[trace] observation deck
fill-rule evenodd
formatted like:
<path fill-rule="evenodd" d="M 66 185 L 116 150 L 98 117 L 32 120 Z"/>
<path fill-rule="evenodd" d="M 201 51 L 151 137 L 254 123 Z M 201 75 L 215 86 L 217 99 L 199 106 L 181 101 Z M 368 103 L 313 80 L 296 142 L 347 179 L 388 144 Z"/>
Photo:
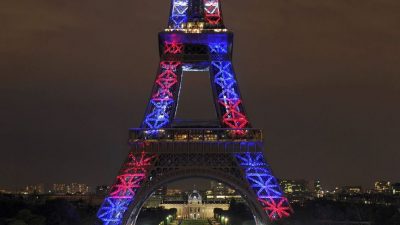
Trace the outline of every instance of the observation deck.
<path fill-rule="evenodd" d="M 247 141 L 258 142 L 263 140 L 263 135 L 261 129 L 248 128 L 242 129 L 220 128 L 176 128 L 154 129 L 132 128 L 129 131 L 129 142 L 131 143 L 141 141 L 166 142 L 242 142 Z"/>

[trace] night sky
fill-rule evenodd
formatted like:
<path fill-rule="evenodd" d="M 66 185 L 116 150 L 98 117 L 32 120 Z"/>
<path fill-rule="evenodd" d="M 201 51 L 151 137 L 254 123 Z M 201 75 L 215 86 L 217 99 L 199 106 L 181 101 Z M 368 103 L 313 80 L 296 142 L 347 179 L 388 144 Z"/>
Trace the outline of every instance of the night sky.
<path fill-rule="evenodd" d="M 319 178 L 327 188 L 345 184 L 371 186 L 376 179 L 400 180 L 400 20 L 400 1 L 394 0 L 225 0 L 223 7 L 225 25 L 235 33 L 234 52 L 234 64 L 247 111 L 253 126 L 264 129 L 267 157 L 277 177 L 290 179 L 302 178 L 310 180 Z M 90 0 L 82 1 L 60 0 L 1 0 L 0 7 L 0 188 L 11 188 L 40 182 L 49 183 L 83 182 L 92 185 L 111 183 L 127 153 L 127 130 L 140 124 L 149 97 L 159 60 L 157 34 L 166 26 L 169 10 L 169 0 L 144 1 L 132 0 Z M 198 118 L 212 116 L 211 91 L 205 74 L 190 74 L 184 78 L 182 102 L 178 116 Z"/>

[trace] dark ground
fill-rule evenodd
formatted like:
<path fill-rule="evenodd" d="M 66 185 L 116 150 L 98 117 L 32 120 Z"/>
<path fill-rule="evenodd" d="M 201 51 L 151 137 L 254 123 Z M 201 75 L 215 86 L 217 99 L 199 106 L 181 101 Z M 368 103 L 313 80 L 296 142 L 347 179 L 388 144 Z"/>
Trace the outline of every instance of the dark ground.
<path fill-rule="evenodd" d="M 46 200 L 41 197 L 36 196 L 26 197 L 18 197 L 4 195 L 0 197 L 0 225 L 93 225 L 98 206 L 90 205 L 82 201 L 76 201 L 70 202 L 63 200 Z M 295 213 L 291 218 L 277 224 L 306 225 L 313 225 L 322 220 L 339 221 L 369 221 L 373 225 L 400 225 L 400 208 L 394 206 L 376 205 L 372 205 L 337 202 L 326 200 L 314 200 L 306 202 L 302 205 L 292 205 Z M 233 202 L 229 211 L 216 210 L 216 212 L 230 218 L 231 224 L 238 225 L 250 225 L 254 224 L 251 213 L 244 204 Z M 152 209 L 146 209 L 141 212 L 138 223 L 141 225 L 158 225 L 167 215 L 174 214 L 174 210 Z"/>

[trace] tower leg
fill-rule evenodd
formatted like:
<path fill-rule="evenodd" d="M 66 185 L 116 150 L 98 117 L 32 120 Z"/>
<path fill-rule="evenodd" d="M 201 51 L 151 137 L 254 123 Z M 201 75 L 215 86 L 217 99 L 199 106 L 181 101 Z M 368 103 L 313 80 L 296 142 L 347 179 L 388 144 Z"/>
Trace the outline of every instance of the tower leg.
<path fill-rule="evenodd" d="M 142 124 L 142 128 L 157 129 L 165 127 L 171 122 L 175 115 L 181 80 L 182 74 L 182 66 L 181 62 L 177 61 L 161 61 L 156 79 L 153 88 L 150 100 L 147 107 L 145 117 Z"/>
<path fill-rule="evenodd" d="M 138 143 L 138 149 L 132 150 L 129 154 L 118 175 L 113 186 L 112 186 L 108 195 L 103 202 L 97 214 L 98 219 L 100 220 L 102 225 L 120 225 L 123 219 L 123 217 L 130 204 L 134 198 L 141 185 L 148 177 L 148 170 L 156 156 L 155 154 L 149 154 L 142 150 L 144 143 Z"/>
<path fill-rule="evenodd" d="M 241 153 L 236 153 L 235 156 L 240 166 L 241 166 L 247 181 L 257 196 L 257 200 L 264 210 L 268 215 L 269 219 L 272 221 L 287 217 L 292 213 L 292 210 L 289 203 L 287 199 L 284 195 L 281 189 L 277 179 L 273 176 L 272 172 L 267 163 L 265 159 L 262 151 L 248 151 Z M 258 145 L 255 143 L 245 143 L 246 148 L 252 147 L 248 145 Z"/>
<path fill-rule="evenodd" d="M 210 70 L 212 87 L 218 116 L 223 127 L 231 128 L 236 129 L 240 129 L 245 128 L 250 126 L 249 122 L 245 114 L 240 94 L 239 87 L 238 87 L 232 64 L 230 61 L 211 61 Z M 235 131 L 239 133 L 243 131 Z"/>

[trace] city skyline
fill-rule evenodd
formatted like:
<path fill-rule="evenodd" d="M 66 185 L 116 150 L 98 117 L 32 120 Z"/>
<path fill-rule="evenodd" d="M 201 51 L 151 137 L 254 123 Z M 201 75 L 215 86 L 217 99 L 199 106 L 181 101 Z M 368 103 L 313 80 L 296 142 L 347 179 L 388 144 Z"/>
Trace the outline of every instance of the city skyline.
<path fill-rule="evenodd" d="M 349 184 L 366 186 L 378 179 L 400 181 L 399 149 L 398 136 L 400 129 L 400 108 L 398 104 L 400 83 L 398 76 L 400 69 L 396 61 L 400 46 L 394 42 L 400 38 L 400 32 L 393 28 L 399 16 L 390 10 L 396 1 L 386 1 L 378 7 L 370 0 L 371 4 L 357 10 L 353 3 L 326 3 L 306 1 L 300 3 L 251 1 L 242 15 L 247 21 L 235 15 L 243 5 L 235 1 L 225 2 L 224 9 L 227 26 L 236 32 L 235 63 L 249 115 L 255 127 L 264 128 L 268 160 L 278 177 L 303 177 L 308 180 L 318 178 L 329 186 Z M 28 0 L 24 6 L 8 0 L 0 12 L 6 19 L 1 21 L 7 35 L 0 37 L 0 73 L 6 75 L 0 85 L 2 106 L 0 123 L 2 127 L 1 136 L 0 187 L 39 182 L 84 180 L 91 184 L 111 184 L 118 169 L 128 150 L 126 143 L 128 128 L 139 126 L 157 62 L 156 33 L 164 28 L 168 1 L 157 4 L 144 3 L 147 8 L 138 8 L 131 0 L 115 4 L 102 1 L 79 3 L 68 2 L 57 4 L 47 0 L 38 0 L 32 8 Z M 183 98 L 182 109 L 177 113 L 183 117 L 208 118 L 212 109 L 203 110 L 202 106 L 209 106 L 211 101 L 204 100 L 202 93 L 209 93 L 208 79 L 188 78 L 186 83 L 193 86 L 183 87 L 184 94 L 199 101 L 199 105 L 191 106 Z M 23 15 L 28 21 L 18 21 L 11 19 Z M 375 6 L 386 10 L 373 13 Z M 156 17 L 145 12 L 158 12 Z M 328 19 L 321 12 L 331 13 Z M 141 24 L 147 20 L 147 27 Z"/>
<path fill-rule="evenodd" d="M 315 191 L 315 182 L 319 183 L 321 189 L 325 191 L 333 191 L 339 189 L 350 187 L 360 187 L 362 190 L 362 192 L 371 191 L 381 191 L 385 187 L 389 187 L 393 185 L 400 186 L 400 181 L 377 180 L 368 186 L 364 186 L 350 183 L 341 186 L 337 185 L 332 188 L 327 188 L 321 180 L 289 179 L 280 179 L 279 182 L 295 182 L 304 184 L 306 188 L 310 191 Z M 59 186 L 63 186 L 64 191 L 68 193 L 69 186 L 84 186 L 87 190 L 84 192 L 94 192 L 96 188 L 100 187 L 111 186 L 110 184 L 100 184 L 90 185 L 84 182 L 73 182 L 69 183 L 65 182 L 51 183 L 43 183 L 37 182 L 23 185 L 15 188 L 16 189 L 6 189 L 0 186 L 0 190 L 7 191 L 24 191 L 29 188 L 37 186 L 42 186 L 43 192 L 50 191 L 52 192 L 59 188 Z M 216 183 L 221 183 L 221 182 L 214 180 L 210 179 L 198 178 L 190 178 L 183 180 L 186 182 L 178 181 L 172 182 L 164 186 L 169 189 L 192 190 L 206 190 L 211 187 L 213 182 Z M 222 183 L 226 188 L 227 187 L 233 189 L 234 188 Z"/>

